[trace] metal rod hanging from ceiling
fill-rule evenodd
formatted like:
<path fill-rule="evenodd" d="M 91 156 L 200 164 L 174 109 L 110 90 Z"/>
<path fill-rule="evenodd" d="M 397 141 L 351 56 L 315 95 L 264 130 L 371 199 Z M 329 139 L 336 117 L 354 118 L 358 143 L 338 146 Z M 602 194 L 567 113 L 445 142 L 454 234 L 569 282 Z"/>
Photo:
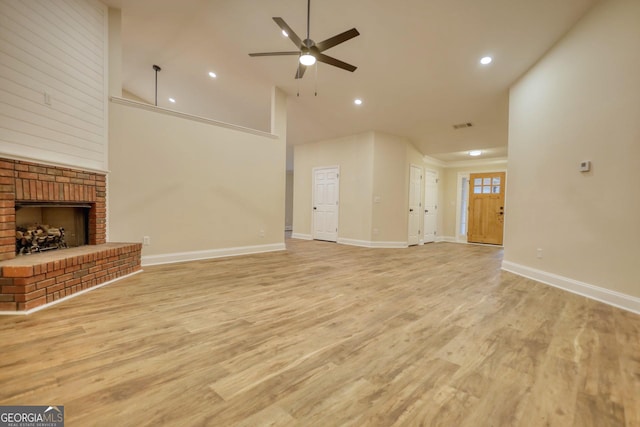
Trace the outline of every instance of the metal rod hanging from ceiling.
<path fill-rule="evenodd" d="M 153 68 L 155 71 L 155 106 L 159 105 L 158 104 L 158 98 L 157 94 L 158 90 L 158 72 L 161 71 L 161 67 L 157 65 L 156 66 L 154 63 Z"/>
<path fill-rule="evenodd" d="M 307 23 L 307 40 L 310 39 L 310 4 L 311 0 L 308 0 L 308 6 Z"/>

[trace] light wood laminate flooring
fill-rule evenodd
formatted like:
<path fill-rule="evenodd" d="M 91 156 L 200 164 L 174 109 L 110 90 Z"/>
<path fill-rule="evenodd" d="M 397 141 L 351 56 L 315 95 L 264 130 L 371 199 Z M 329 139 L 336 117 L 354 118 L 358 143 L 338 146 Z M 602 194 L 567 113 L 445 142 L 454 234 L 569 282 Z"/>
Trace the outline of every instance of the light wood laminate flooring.
<path fill-rule="evenodd" d="M 640 316 L 501 271 L 501 248 L 441 243 L 403 249 L 367 249 L 314 241 L 287 240 L 288 251 L 144 268 L 144 272 L 28 316 L 0 317 L 0 405 L 65 405 L 67 426 L 457 426 L 640 426 Z"/>

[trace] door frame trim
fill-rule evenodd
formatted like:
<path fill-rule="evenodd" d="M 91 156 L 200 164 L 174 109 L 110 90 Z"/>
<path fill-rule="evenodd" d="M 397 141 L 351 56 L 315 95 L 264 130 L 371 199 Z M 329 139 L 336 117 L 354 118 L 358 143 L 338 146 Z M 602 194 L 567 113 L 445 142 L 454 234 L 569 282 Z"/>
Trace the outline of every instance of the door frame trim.
<path fill-rule="evenodd" d="M 505 173 L 505 180 L 508 180 L 507 167 L 497 167 L 484 170 L 473 170 L 473 169 L 457 172 L 456 189 L 456 212 L 455 235 L 455 241 L 459 243 L 469 243 L 467 240 L 467 235 L 460 235 L 459 232 L 460 231 L 462 199 L 462 179 L 466 177 L 468 181 L 471 173 L 480 173 L 503 172 Z M 505 208 L 506 206 L 506 187 L 505 189 Z M 468 204 L 468 198 L 467 200 L 467 206 Z M 467 225 L 468 227 L 468 220 Z"/>
<path fill-rule="evenodd" d="M 336 234 L 336 243 L 339 238 L 340 209 L 341 205 L 340 200 L 340 165 L 335 165 L 331 166 L 318 166 L 312 168 L 312 177 L 311 181 L 312 185 L 311 198 L 311 204 L 310 208 L 311 214 L 311 240 L 315 240 L 315 221 L 313 209 L 314 205 L 315 195 L 315 175 L 317 170 L 330 169 L 337 169 L 338 177 L 338 205 L 336 221 L 336 226 L 338 230 Z"/>
<path fill-rule="evenodd" d="M 439 212 L 438 203 L 440 196 L 439 180 L 440 178 L 438 170 L 429 168 L 430 167 L 426 166 L 423 171 L 424 175 L 423 184 L 423 211 L 426 207 L 426 176 L 427 172 L 434 172 L 436 179 L 436 187 L 437 191 L 436 198 L 436 211 L 435 215 L 436 221 L 436 234 L 435 238 L 434 243 L 438 241 L 439 236 L 438 231 L 438 217 Z M 421 238 L 422 244 L 424 244 L 425 228 L 425 217 L 424 212 L 421 212 L 423 220 L 423 229 L 421 234 Z"/>
<path fill-rule="evenodd" d="M 411 168 L 414 167 L 419 169 L 421 174 L 420 185 L 419 197 L 420 199 L 419 203 L 421 208 L 423 205 L 423 200 L 425 188 L 424 181 L 424 167 L 414 163 L 410 163 L 408 180 L 409 182 L 407 197 L 407 212 L 406 210 L 407 218 L 407 244 L 409 247 L 409 213 L 411 198 Z M 424 245 L 423 233 L 424 229 L 424 216 L 420 208 L 420 217 L 423 221 L 418 220 L 418 227 L 423 230 L 418 229 L 418 243 L 415 245 Z M 420 223 L 423 223 L 421 228 Z"/>

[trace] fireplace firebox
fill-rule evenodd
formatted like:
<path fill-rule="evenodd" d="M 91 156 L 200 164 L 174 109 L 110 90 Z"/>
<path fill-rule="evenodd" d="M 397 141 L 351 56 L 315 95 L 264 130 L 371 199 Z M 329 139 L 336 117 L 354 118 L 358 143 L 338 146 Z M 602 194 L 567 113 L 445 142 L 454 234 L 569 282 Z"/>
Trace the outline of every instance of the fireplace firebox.
<path fill-rule="evenodd" d="M 67 203 L 59 202 L 16 202 L 16 254 L 29 254 L 48 250 L 82 246 L 88 244 L 88 218 L 91 205 L 72 202 Z"/>

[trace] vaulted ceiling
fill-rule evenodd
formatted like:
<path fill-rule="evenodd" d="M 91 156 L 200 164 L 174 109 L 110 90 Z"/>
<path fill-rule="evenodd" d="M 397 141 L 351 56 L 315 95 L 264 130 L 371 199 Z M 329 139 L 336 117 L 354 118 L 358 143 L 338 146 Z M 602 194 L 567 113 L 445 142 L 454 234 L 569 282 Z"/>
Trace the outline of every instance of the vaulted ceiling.
<path fill-rule="evenodd" d="M 486 157 L 506 156 L 508 125 L 508 88 L 551 47 L 597 0 L 311 0 L 310 37 L 317 42 L 354 27 L 362 35 L 324 52 L 359 68 L 352 73 L 322 63 L 308 69 L 303 79 L 295 80 L 297 56 L 250 58 L 248 53 L 296 50 L 291 41 L 284 37 L 271 17 L 282 17 L 302 39 L 306 34 L 307 1 L 301 0 L 106 0 L 107 5 L 122 9 L 123 89 L 149 102 L 154 102 L 154 63 L 163 67 L 158 76 L 159 106 L 261 130 L 269 131 L 271 86 L 278 86 L 288 94 L 288 144 L 292 145 L 374 130 L 406 137 L 424 154 L 447 161 L 464 159 L 470 149 L 483 149 Z M 480 58 L 489 55 L 494 59 L 487 67 L 479 63 Z M 453 124 L 472 122 L 472 127 L 455 130 Z M 354 105 L 355 97 L 364 100 L 361 106 Z M 208 76 L 209 70 L 217 73 L 215 79 Z"/>

